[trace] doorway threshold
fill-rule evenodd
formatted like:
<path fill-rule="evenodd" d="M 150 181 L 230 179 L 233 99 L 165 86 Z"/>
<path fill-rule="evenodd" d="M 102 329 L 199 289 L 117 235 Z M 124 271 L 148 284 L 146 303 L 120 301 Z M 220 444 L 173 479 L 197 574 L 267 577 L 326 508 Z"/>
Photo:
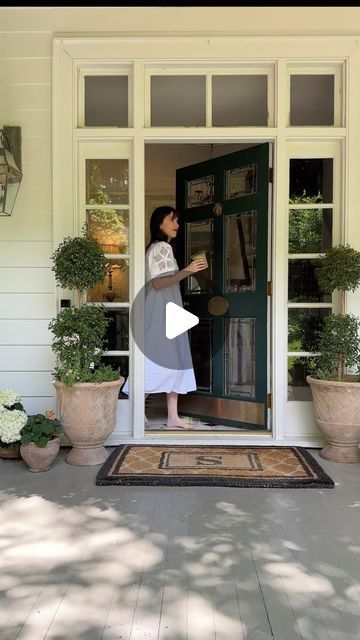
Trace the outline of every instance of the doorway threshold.
<path fill-rule="evenodd" d="M 208 436 L 211 434 L 236 436 L 257 437 L 272 436 L 272 431 L 253 430 L 240 427 L 218 424 L 211 424 L 206 422 L 202 422 L 196 419 L 183 416 L 182 419 L 189 423 L 192 428 L 188 430 L 180 428 L 175 428 L 171 429 L 167 428 L 164 419 L 150 420 L 149 421 L 145 428 L 145 436 L 150 435 L 162 435 L 165 433 L 171 436 L 174 435 L 182 435 L 188 437 L 189 435 L 202 436 Z"/>

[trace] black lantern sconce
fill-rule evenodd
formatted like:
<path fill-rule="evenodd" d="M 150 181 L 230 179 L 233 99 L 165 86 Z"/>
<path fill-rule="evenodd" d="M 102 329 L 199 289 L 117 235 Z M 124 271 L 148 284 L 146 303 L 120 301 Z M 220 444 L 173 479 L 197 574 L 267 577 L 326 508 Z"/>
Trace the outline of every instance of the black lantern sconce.
<path fill-rule="evenodd" d="M 0 216 L 11 216 L 23 175 L 21 169 L 21 127 L 17 126 L 4 126 L 0 131 Z"/>

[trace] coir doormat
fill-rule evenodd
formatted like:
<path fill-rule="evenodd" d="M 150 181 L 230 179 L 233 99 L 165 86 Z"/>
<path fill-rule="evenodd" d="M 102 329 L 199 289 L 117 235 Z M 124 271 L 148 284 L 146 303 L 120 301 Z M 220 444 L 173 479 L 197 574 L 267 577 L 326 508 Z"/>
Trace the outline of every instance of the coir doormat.
<path fill-rule="evenodd" d="M 114 449 L 98 473 L 96 479 L 96 485 L 148 485 L 193 486 L 259 487 L 270 488 L 332 488 L 335 484 L 314 458 L 304 447 L 249 446 L 197 446 L 175 445 L 122 445 Z"/>

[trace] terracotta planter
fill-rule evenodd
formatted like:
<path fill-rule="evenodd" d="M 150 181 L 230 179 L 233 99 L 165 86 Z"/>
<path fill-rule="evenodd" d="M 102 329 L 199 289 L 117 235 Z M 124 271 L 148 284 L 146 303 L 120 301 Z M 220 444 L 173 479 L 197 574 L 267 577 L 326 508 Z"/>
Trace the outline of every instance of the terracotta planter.
<path fill-rule="evenodd" d="M 103 464 L 108 457 L 108 453 L 104 446 L 104 444 L 116 426 L 116 420 L 118 397 L 119 390 L 124 381 L 124 377 L 114 381 L 99 383 L 76 383 L 71 388 L 59 381 L 54 382 L 58 397 L 59 405 L 60 421 L 65 435 L 72 445 L 72 450 L 66 455 L 66 463 L 82 466 Z"/>
<path fill-rule="evenodd" d="M 50 440 L 45 447 L 39 447 L 34 443 L 21 444 L 20 451 L 21 456 L 27 465 L 30 472 L 44 472 L 49 470 L 54 460 L 58 454 L 60 445 L 60 438 L 55 438 Z"/>
<path fill-rule="evenodd" d="M 312 392 L 316 425 L 323 435 L 328 444 L 320 452 L 320 457 L 334 462 L 345 463 L 360 463 L 360 451 L 358 445 L 360 438 L 360 383 L 319 380 L 307 375 L 306 379 L 309 384 Z"/>
<path fill-rule="evenodd" d="M 19 448 L 11 446 L 8 447 L 0 446 L 0 458 L 5 459 L 20 459 L 21 457 Z"/>

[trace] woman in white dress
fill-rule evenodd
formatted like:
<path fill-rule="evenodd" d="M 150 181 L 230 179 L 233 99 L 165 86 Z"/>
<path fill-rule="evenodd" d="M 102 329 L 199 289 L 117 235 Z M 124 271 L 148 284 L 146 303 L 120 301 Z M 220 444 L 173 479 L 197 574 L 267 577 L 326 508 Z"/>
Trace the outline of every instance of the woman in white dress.
<path fill-rule="evenodd" d="M 171 243 L 176 237 L 179 228 L 178 214 L 174 208 L 169 206 L 162 206 L 155 209 L 151 216 L 150 225 L 151 239 L 146 248 L 145 264 L 146 268 L 146 284 L 144 322 L 145 388 L 145 394 L 166 392 L 167 401 L 167 428 L 192 429 L 191 425 L 181 420 L 178 414 L 178 394 L 184 394 L 197 389 L 187 331 L 170 340 L 166 338 L 166 305 L 171 301 L 182 308 L 182 301 L 179 282 L 199 271 L 207 268 L 207 262 L 203 259 L 195 259 L 184 269 L 179 271 Z M 127 394 L 127 382 L 123 390 Z"/>

